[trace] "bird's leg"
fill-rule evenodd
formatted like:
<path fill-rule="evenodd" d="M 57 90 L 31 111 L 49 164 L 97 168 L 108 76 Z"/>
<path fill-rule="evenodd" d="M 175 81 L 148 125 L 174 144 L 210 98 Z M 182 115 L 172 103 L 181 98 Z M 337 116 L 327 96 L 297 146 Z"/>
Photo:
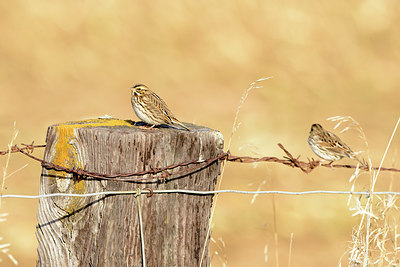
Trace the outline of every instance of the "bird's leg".
<path fill-rule="evenodd" d="M 141 121 L 138 123 L 135 123 L 135 127 L 136 126 L 143 129 L 151 129 L 155 127 L 156 126 L 158 125 L 153 124 L 149 124 L 145 122 Z M 140 123 L 140 125 L 138 124 Z"/>
<path fill-rule="evenodd" d="M 320 164 L 317 166 L 322 166 L 322 164 L 327 164 L 328 167 L 333 168 L 332 164 L 333 164 L 334 161 L 330 161 L 323 159 L 316 161 Z M 325 163 L 326 162 L 328 163 Z"/>

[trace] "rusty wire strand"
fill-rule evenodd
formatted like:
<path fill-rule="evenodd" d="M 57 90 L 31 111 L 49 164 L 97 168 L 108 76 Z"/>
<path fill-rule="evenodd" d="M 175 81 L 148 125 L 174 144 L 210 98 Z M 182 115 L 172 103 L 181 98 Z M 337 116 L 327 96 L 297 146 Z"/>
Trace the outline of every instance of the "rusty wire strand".
<path fill-rule="evenodd" d="M 41 162 L 42 166 L 48 169 L 53 169 L 59 171 L 63 171 L 69 173 L 74 173 L 80 176 L 86 176 L 94 178 L 106 180 L 121 181 L 150 181 L 162 179 L 168 179 L 170 176 L 175 175 L 173 176 L 181 175 L 195 171 L 211 164 L 217 161 L 226 157 L 226 153 L 223 153 L 215 157 L 205 160 L 201 161 L 197 160 L 180 163 L 171 165 L 164 168 L 153 168 L 150 170 L 131 173 L 117 174 L 103 174 L 89 171 L 78 168 L 69 168 L 48 162 L 40 159 L 28 153 L 23 150 L 19 151 L 19 152 L 37 161 Z M 195 166 L 191 167 L 180 170 L 175 172 L 171 174 L 168 170 L 171 170 L 183 166 L 191 165 L 192 164 L 198 164 Z M 141 176 L 145 175 L 153 175 L 149 177 L 126 178 L 126 177 Z M 157 176 L 157 174 L 161 174 Z"/>
<path fill-rule="evenodd" d="M 25 147 L 20 148 L 16 145 L 12 146 L 10 150 L 0 151 L 0 155 L 5 155 L 9 153 L 14 153 L 21 152 L 21 150 L 28 151 L 29 153 L 33 153 L 34 149 L 37 148 L 42 148 L 47 146 L 45 145 L 34 145 L 34 140 L 30 145 L 22 143 L 21 145 Z"/>
<path fill-rule="evenodd" d="M 337 191 L 325 190 L 303 191 L 281 191 L 277 190 L 269 191 L 254 191 L 234 190 L 230 189 L 220 190 L 203 191 L 183 189 L 152 190 L 144 188 L 137 188 L 139 189 L 128 191 L 107 191 L 81 194 L 75 193 L 55 193 L 39 195 L 18 195 L 14 194 L 0 195 L 0 198 L 9 198 L 32 199 L 59 197 L 88 197 L 110 195 L 134 195 L 136 198 L 142 195 L 169 194 L 174 194 L 172 193 L 181 194 L 206 195 L 213 195 L 225 193 L 251 195 L 293 195 L 295 196 L 302 195 L 355 195 L 368 197 L 372 195 L 387 195 L 400 196 L 400 192 L 388 191 L 371 192 L 367 191 L 364 192 L 360 191 Z"/>
<path fill-rule="evenodd" d="M 230 154 L 230 152 L 225 152 L 211 158 L 203 160 L 194 160 L 175 164 L 160 168 L 151 168 L 150 170 L 130 173 L 114 174 L 105 174 L 93 172 L 78 168 L 70 168 L 62 166 L 43 160 L 32 155 L 35 148 L 42 148 L 46 145 L 33 145 L 33 141 L 30 145 L 24 144 L 23 143 L 21 148 L 15 145 L 9 150 L 4 151 L 0 151 L 0 155 L 5 155 L 9 153 L 21 153 L 36 161 L 40 162 L 43 167 L 47 169 L 53 169 L 57 171 L 62 171 L 92 178 L 119 181 L 152 181 L 165 180 L 173 176 L 186 175 L 197 171 L 218 161 L 224 161 L 245 163 L 268 162 L 274 162 L 283 164 L 294 168 L 298 168 L 304 172 L 309 173 L 319 166 L 333 168 L 357 168 L 367 171 L 369 170 L 369 166 L 365 164 L 361 166 L 344 164 L 334 164 L 326 163 L 322 164 L 321 161 L 309 160 L 306 162 L 299 160 L 300 156 L 295 159 L 289 151 L 281 144 L 277 145 L 287 154 L 282 159 L 275 157 L 261 157 L 235 156 Z M 382 168 L 379 170 L 383 171 L 400 172 L 400 169 L 392 168 Z M 190 165 L 195 165 L 190 167 L 181 169 L 174 172 L 171 171 L 179 167 L 189 166 Z M 378 167 L 371 167 L 371 170 L 378 170 Z"/>

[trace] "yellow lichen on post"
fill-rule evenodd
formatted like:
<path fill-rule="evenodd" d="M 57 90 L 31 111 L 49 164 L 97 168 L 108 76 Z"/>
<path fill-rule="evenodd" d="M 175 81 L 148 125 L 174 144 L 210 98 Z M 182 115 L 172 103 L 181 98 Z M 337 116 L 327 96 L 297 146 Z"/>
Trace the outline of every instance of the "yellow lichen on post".
<path fill-rule="evenodd" d="M 57 165 L 72 169 L 75 168 L 84 169 L 86 160 L 85 153 L 81 146 L 79 138 L 77 134 L 77 130 L 84 127 L 118 127 L 122 126 L 129 127 L 134 127 L 133 124 L 128 121 L 115 119 L 91 119 L 82 121 L 68 122 L 54 125 L 55 133 L 55 139 L 51 144 L 49 156 L 47 160 Z M 56 184 L 56 192 L 65 193 L 73 193 L 82 194 L 86 193 L 85 186 L 85 182 L 82 178 L 67 172 L 54 170 L 48 170 L 47 174 L 50 182 Z M 68 203 L 63 207 L 68 214 L 70 214 L 79 209 L 84 205 L 83 198 L 75 197 L 67 199 Z"/>
<path fill-rule="evenodd" d="M 110 127 L 123 126 L 134 127 L 133 123 L 129 121 L 125 120 L 113 119 L 115 118 L 111 118 L 109 119 L 90 119 L 79 121 L 68 122 L 54 125 L 55 126 L 60 126 L 76 128 L 89 127 L 100 127 L 98 126 Z"/>

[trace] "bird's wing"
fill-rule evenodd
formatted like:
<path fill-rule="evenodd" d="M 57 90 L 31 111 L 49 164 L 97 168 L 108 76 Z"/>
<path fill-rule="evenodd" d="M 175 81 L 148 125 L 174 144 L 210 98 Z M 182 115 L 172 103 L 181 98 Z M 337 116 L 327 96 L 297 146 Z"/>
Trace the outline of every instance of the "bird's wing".
<path fill-rule="evenodd" d="M 151 108 L 161 116 L 166 124 L 172 124 L 172 118 L 174 117 L 172 113 L 169 109 L 165 102 L 156 94 L 154 93 L 152 93 L 149 97 Z"/>
<path fill-rule="evenodd" d="M 327 138 L 324 140 L 322 140 L 327 150 L 329 150 L 333 152 L 349 156 L 350 158 L 353 153 L 349 146 L 348 146 L 338 137 L 334 134 L 330 132 L 327 132 Z"/>

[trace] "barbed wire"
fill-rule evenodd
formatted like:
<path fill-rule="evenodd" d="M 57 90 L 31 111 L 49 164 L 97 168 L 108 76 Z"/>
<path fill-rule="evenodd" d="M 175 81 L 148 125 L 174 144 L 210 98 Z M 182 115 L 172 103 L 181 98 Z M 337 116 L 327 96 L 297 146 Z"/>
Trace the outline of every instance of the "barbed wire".
<path fill-rule="evenodd" d="M 46 147 L 46 145 L 34 145 L 33 141 L 31 144 L 21 144 L 21 146 L 14 145 L 8 150 L 0 151 L 0 155 L 6 155 L 10 153 L 20 153 L 36 161 L 40 162 L 41 166 L 47 169 L 52 169 L 69 173 L 73 173 L 82 177 L 92 177 L 98 179 L 102 179 L 118 181 L 149 181 L 163 179 L 178 175 L 187 175 L 192 172 L 196 172 L 216 162 L 225 161 L 240 163 L 274 162 L 297 168 L 305 173 L 309 173 L 318 167 L 341 168 L 361 169 L 367 171 L 376 170 L 383 171 L 400 172 L 400 169 L 370 166 L 366 163 L 354 165 L 325 163 L 312 159 L 307 162 L 300 160 L 300 154 L 296 159 L 282 144 L 278 144 L 279 148 L 283 150 L 286 155 L 282 158 L 274 157 L 260 157 L 238 156 L 231 155 L 229 151 L 218 154 L 217 156 L 206 159 L 198 159 L 179 163 L 160 168 L 151 168 L 150 170 L 131 173 L 113 174 L 104 174 L 90 171 L 78 168 L 69 168 L 49 162 L 32 155 L 35 149 Z M 143 226 L 141 208 L 139 196 L 144 195 L 150 197 L 156 194 L 169 194 L 214 195 L 230 193 L 232 194 L 263 195 L 292 195 L 292 196 L 321 194 L 328 195 L 351 195 L 364 196 L 371 200 L 373 195 L 387 195 L 400 196 L 400 192 L 394 192 L 390 191 L 382 192 L 371 192 L 337 191 L 323 190 L 292 192 L 290 191 L 249 191 L 228 189 L 224 190 L 201 191 L 184 189 L 154 190 L 150 188 L 137 188 L 136 190 L 126 191 L 108 191 L 82 194 L 66 193 L 57 193 L 38 195 L 24 195 L 8 194 L 4 195 L 0 194 L 0 199 L 7 198 L 32 199 L 39 199 L 57 197 L 86 197 L 116 195 L 134 195 L 137 200 L 140 237 L 142 257 L 142 266 L 146 266 L 145 251 L 145 239 L 143 231 Z M 180 167 L 186 167 L 181 169 L 175 170 Z"/>
<path fill-rule="evenodd" d="M 271 194 L 294 195 L 299 195 L 322 194 L 339 194 L 364 195 L 368 196 L 373 194 L 376 195 L 400 195 L 400 192 L 394 192 L 390 191 L 386 192 L 362 192 L 340 191 L 327 191 L 323 190 L 307 191 L 294 192 L 286 191 L 254 191 L 232 190 L 231 189 L 223 190 L 202 191 L 182 189 L 155 190 L 149 189 L 142 189 L 138 188 L 137 190 L 127 191 L 109 191 L 90 193 L 81 194 L 67 193 L 56 193 L 41 195 L 18 195 L 12 194 L 4 195 L 0 195 L 0 198 L 10 198 L 33 199 L 45 198 L 58 197 L 87 197 L 109 195 L 127 195 L 132 194 L 138 196 L 143 194 L 147 195 L 160 194 L 165 194 L 176 193 L 183 194 L 206 195 L 212 195 L 224 193 L 245 194 L 253 195 L 264 194 Z"/>
<path fill-rule="evenodd" d="M 360 165 L 321 163 L 321 161 L 312 159 L 307 162 L 299 160 L 300 156 L 296 158 L 280 143 L 278 145 L 284 152 L 286 155 L 282 159 L 275 157 L 260 157 L 238 156 L 231 155 L 230 152 L 224 152 L 214 157 L 206 159 L 188 161 L 170 165 L 162 168 L 151 168 L 150 170 L 137 172 L 116 174 L 108 174 L 93 172 L 79 168 L 69 168 L 46 161 L 32 155 L 34 149 L 46 147 L 43 145 L 35 145 L 33 141 L 31 144 L 21 144 L 22 147 L 15 145 L 8 150 L 0 151 L 0 155 L 5 155 L 9 153 L 21 153 L 30 158 L 41 163 L 44 168 L 76 174 L 82 177 L 83 176 L 101 179 L 119 181 L 155 181 L 161 179 L 167 179 L 172 176 L 186 175 L 204 168 L 216 162 L 225 160 L 230 162 L 245 163 L 268 162 L 274 162 L 283 164 L 294 168 L 298 168 L 305 173 L 309 173 L 318 167 L 341 168 L 358 168 L 365 171 L 374 170 L 378 170 L 379 167 L 368 166 L 368 164 Z M 383 171 L 400 172 L 400 169 L 383 167 L 379 170 Z M 175 168 L 188 166 L 193 164 L 194 166 L 172 172 Z"/>
<path fill-rule="evenodd" d="M 217 190 L 203 191 L 183 189 L 177 189 L 155 190 L 148 188 L 139 189 L 128 191 L 109 191 L 90 193 L 81 194 L 71 193 L 55 193 L 40 195 L 18 195 L 14 194 L 0 195 L 0 198 L 10 198 L 33 199 L 57 197 L 86 197 L 110 195 L 127 195 L 131 194 L 136 196 L 135 197 L 139 196 L 143 194 L 149 196 L 156 194 L 167 194 L 176 193 L 180 194 L 203 195 L 211 195 L 227 193 L 237 194 L 258 195 L 266 194 L 283 195 L 295 195 L 293 196 L 304 195 L 324 194 L 333 195 L 355 195 L 366 196 L 368 197 L 372 195 L 393 195 L 400 196 L 400 192 L 386 191 L 376 192 L 364 191 L 366 192 L 356 191 L 337 191 L 325 190 L 303 191 L 296 192 L 290 191 L 279 191 L 275 190 L 269 191 L 250 191 L 226 189 L 224 190 Z"/>

